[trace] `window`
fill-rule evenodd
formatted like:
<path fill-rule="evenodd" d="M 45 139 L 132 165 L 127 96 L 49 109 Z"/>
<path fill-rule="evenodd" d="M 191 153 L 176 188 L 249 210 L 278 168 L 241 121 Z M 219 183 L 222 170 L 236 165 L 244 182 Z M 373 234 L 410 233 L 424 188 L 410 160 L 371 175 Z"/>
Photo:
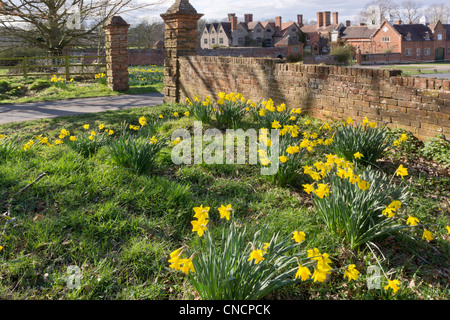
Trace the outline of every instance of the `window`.
<path fill-rule="evenodd" d="M 406 49 L 405 51 L 405 55 L 408 56 L 412 56 L 412 49 Z"/>
<path fill-rule="evenodd" d="M 219 44 L 223 44 L 224 43 L 223 38 L 219 38 Z"/>
<path fill-rule="evenodd" d="M 419 47 L 416 51 L 416 54 L 417 58 L 420 58 L 421 54 L 421 50 Z"/>
<path fill-rule="evenodd" d="M 437 40 L 439 41 L 443 39 L 443 36 L 441 32 L 439 32 L 437 36 Z"/>
<path fill-rule="evenodd" d="M 257 29 L 256 31 L 257 33 L 261 33 L 261 29 Z"/>
<path fill-rule="evenodd" d="M 298 52 L 298 47 L 293 47 L 292 50 L 294 52 Z"/>
<path fill-rule="evenodd" d="M 211 40 L 212 44 L 215 44 L 215 38 L 212 38 Z"/>
<path fill-rule="evenodd" d="M 431 53 L 431 49 L 429 48 L 425 48 L 424 50 L 424 54 L 425 56 L 429 56 Z"/>
<path fill-rule="evenodd" d="M 310 37 L 306 37 L 306 41 L 310 41 L 311 40 Z"/>
<path fill-rule="evenodd" d="M 212 34 L 214 34 L 214 31 L 212 31 Z"/>
<path fill-rule="evenodd" d="M 382 37 L 382 42 L 390 42 L 390 37 Z"/>
<path fill-rule="evenodd" d="M 448 47 L 447 50 L 447 54 L 450 55 L 450 47 Z"/>
<path fill-rule="evenodd" d="M 204 38 L 204 44 L 208 44 L 208 39 L 206 38 Z"/>
<path fill-rule="evenodd" d="M 267 29 L 267 30 L 265 31 L 269 33 L 273 31 L 271 29 Z"/>
<path fill-rule="evenodd" d="M 205 29 L 204 34 L 207 34 L 207 31 Z"/>
<path fill-rule="evenodd" d="M 223 33 L 223 30 L 219 30 L 219 33 Z"/>
<path fill-rule="evenodd" d="M 257 37 L 256 41 L 257 40 L 259 42 L 261 42 L 262 38 L 261 40 L 261 37 Z"/>

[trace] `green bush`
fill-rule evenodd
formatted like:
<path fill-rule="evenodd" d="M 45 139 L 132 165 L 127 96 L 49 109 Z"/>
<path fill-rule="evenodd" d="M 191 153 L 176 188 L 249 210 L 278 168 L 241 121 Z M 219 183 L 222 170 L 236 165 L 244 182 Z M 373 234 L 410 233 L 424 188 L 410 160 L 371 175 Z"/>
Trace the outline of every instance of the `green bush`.
<path fill-rule="evenodd" d="M 353 50 L 351 46 L 337 46 L 330 51 L 330 55 L 335 57 L 337 61 L 338 62 L 347 64 L 351 58 L 353 53 Z"/>

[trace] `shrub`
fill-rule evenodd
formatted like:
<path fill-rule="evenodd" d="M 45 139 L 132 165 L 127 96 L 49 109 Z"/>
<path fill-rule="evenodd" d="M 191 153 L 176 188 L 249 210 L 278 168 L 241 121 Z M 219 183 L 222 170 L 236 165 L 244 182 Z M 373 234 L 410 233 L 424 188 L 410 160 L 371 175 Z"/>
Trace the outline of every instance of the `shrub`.
<path fill-rule="evenodd" d="M 313 185 L 304 185 L 306 193 L 312 193 L 314 206 L 330 232 L 344 238 L 349 245 L 353 249 L 378 237 L 405 227 L 397 223 L 396 210 L 404 203 L 408 195 L 407 188 L 395 185 L 382 171 L 376 171 L 368 166 L 361 175 L 357 175 L 353 164 L 335 155 L 329 155 L 326 163 L 317 166 L 322 170 Z M 309 174 L 313 177 L 316 172 L 310 169 Z M 314 187 L 317 182 L 317 188 Z"/>
<path fill-rule="evenodd" d="M 294 55 L 289 55 L 287 58 L 287 62 L 290 63 L 295 63 L 299 62 L 303 60 L 303 58 L 301 54 L 298 54 Z"/>
<path fill-rule="evenodd" d="M 338 62 L 347 64 L 349 60 L 350 60 L 352 56 L 353 50 L 351 46 L 337 46 L 330 51 L 330 55 L 334 56 Z"/>
<path fill-rule="evenodd" d="M 375 164 L 377 160 L 381 157 L 386 150 L 393 145 L 393 138 L 388 135 L 388 129 L 384 126 L 378 127 L 376 123 L 369 122 L 366 117 L 361 125 L 354 125 L 352 118 L 347 118 L 347 124 L 344 123 L 336 128 L 334 133 L 333 142 L 328 148 L 332 153 L 344 158 L 348 161 L 354 161 L 356 152 L 362 154 L 362 155 L 357 161 L 362 164 Z"/>

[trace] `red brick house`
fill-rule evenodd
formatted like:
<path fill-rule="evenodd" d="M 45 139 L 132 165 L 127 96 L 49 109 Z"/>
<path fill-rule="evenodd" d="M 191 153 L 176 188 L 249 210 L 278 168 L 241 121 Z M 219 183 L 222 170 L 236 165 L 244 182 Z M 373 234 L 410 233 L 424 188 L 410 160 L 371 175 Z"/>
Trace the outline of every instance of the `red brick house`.
<path fill-rule="evenodd" d="M 405 62 L 420 62 L 450 60 L 450 25 L 445 25 L 440 22 L 434 25 L 416 24 L 402 24 L 401 20 L 392 24 L 385 20 L 378 29 L 374 29 L 364 26 L 346 28 L 341 35 L 341 39 L 355 47 L 355 49 L 360 49 L 362 53 L 373 54 L 380 54 L 393 53 L 400 54 L 400 61 Z"/>
<path fill-rule="evenodd" d="M 279 41 L 275 44 L 275 47 L 287 47 L 288 49 L 288 57 L 294 57 L 299 55 L 303 56 L 303 50 L 304 44 L 300 42 L 295 38 L 292 37 L 288 35 L 288 36 Z"/>

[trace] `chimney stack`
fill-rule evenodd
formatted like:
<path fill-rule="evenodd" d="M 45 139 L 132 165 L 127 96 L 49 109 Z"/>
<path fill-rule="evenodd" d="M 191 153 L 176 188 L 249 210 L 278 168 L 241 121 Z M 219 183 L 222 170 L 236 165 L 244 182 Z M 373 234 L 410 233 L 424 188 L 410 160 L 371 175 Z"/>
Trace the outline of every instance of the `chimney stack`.
<path fill-rule="evenodd" d="M 346 27 L 350 27 L 351 26 L 351 22 L 352 21 L 348 20 L 346 22 Z"/>
<path fill-rule="evenodd" d="M 333 24 L 339 24 L 338 19 L 338 12 L 333 12 Z"/>
<path fill-rule="evenodd" d="M 235 16 L 235 13 L 229 13 L 228 16 L 228 21 L 231 22 L 233 17 Z"/>
<path fill-rule="evenodd" d="M 297 14 L 297 22 L 300 28 L 303 27 L 303 15 L 299 14 L 298 16 Z"/>
<path fill-rule="evenodd" d="M 282 27 L 282 18 L 281 16 L 277 16 L 276 18 L 275 16 L 275 26 L 279 28 L 281 31 Z"/>
<path fill-rule="evenodd" d="M 317 12 L 317 25 L 318 27 L 322 27 L 323 25 L 323 17 L 322 12 Z"/>
<path fill-rule="evenodd" d="M 237 30 L 237 18 L 236 16 L 232 16 L 231 19 L 231 30 Z"/>
<path fill-rule="evenodd" d="M 323 12 L 323 23 L 325 27 L 329 26 L 331 23 L 331 12 L 327 11 L 325 12 Z"/>
<path fill-rule="evenodd" d="M 394 24 L 397 25 L 401 25 L 402 24 L 402 20 L 395 20 Z"/>
<path fill-rule="evenodd" d="M 245 23 L 248 23 L 253 21 L 253 14 L 246 14 L 245 13 L 244 18 Z"/>

